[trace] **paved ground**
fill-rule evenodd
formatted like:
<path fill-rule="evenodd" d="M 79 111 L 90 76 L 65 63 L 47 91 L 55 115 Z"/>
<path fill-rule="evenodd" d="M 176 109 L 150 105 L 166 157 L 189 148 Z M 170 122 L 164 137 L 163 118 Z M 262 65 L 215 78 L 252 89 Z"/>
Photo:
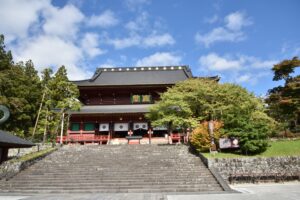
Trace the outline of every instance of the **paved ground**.
<path fill-rule="evenodd" d="M 226 200 L 300 200 L 300 182 L 291 182 L 293 183 L 277 184 L 266 184 L 244 185 L 235 185 L 231 187 L 241 192 L 240 193 L 218 194 L 165 194 L 104 194 L 87 194 L 65 195 L 50 195 L 24 196 L 5 196 L 0 194 L 0 200 L 37 200 L 41 199 L 46 200 L 86 200 L 118 200 L 122 199 L 127 200 L 221 200 L 219 199 Z"/>

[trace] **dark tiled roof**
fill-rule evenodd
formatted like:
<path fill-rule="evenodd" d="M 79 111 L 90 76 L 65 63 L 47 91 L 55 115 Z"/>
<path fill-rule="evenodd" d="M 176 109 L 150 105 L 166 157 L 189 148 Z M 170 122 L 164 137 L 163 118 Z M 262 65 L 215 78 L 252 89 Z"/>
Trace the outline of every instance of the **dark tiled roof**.
<path fill-rule="evenodd" d="M 112 114 L 131 113 L 145 113 L 149 112 L 149 107 L 153 104 L 140 104 L 136 105 L 102 105 L 86 106 L 82 106 L 80 110 L 81 111 L 70 111 L 70 114 Z"/>
<path fill-rule="evenodd" d="M 188 66 L 169 66 L 157 67 L 133 67 L 111 68 L 98 68 L 94 75 L 91 79 L 78 81 L 73 81 L 76 85 L 81 86 L 100 86 L 135 85 L 159 85 L 163 84 L 167 85 L 171 84 L 175 84 L 176 82 L 185 80 L 189 78 L 193 78 L 191 71 Z"/>
<path fill-rule="evenodd" d="M 1 130 L 0 131 L 0 147 L 17 148 L 22 148 L 34 146 L 35 144 L 31 142 L 18 137 L 11 134 L 11 133 Z"/>

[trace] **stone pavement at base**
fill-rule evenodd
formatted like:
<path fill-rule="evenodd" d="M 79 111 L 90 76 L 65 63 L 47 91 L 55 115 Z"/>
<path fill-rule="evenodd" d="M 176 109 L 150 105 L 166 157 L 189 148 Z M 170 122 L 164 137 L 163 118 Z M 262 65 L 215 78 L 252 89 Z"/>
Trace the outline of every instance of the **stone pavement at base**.
<path fill-rule="evenodd" d="M 273 184 L 237 185 L 231 186 L 236 190 L 240 191 L 242 193 L 212 194 L 160 194 L 140 193 L 136 194 L 132 193 L 120 194 L 91 194 L 59 195 L 41 195 L 28 197 L 24 196 L 0 196 L 0 200 L 41 200 L 39 199 L 48 200 L 112 200 L 175 200 L 300 200 L 300 182 L 293 182 L 293 183 Z"/>

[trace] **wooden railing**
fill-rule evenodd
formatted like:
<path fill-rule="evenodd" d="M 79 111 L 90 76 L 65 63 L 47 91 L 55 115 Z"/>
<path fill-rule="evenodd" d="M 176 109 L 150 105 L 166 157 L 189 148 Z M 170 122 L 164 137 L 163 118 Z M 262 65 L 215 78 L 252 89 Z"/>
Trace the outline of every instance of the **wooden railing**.
<path fill-rule="evenodd" d="M 64 143 L 69 143 L 86 142 L 91 142 L 103 144 L 101 143 L 107 143 L 109 139 L 109 136 L 107 135 L 99 135 L 89 134 L 77 135 L 78 134 L 74 135 L 63 136 L 62 141 Z M 56 142 L 59 143 L 60 141 L 60 137 L 59 135 L 56 139 Z"/>

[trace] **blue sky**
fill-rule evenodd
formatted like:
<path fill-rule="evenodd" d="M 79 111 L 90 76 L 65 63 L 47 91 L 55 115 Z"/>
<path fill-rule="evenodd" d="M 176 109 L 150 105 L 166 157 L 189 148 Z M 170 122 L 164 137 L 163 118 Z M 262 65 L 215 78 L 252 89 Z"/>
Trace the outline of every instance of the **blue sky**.
<path fill-rule="evenodd" d="M 6 36 L 7 47 L 12 50 L 15 61 L 32 59 L 39 71 L 50 66 L 55 70 L 61 65 L 65 65 L 68 70 L 70 80 L 90 78 L 97 67 L 147 66 L 152 65 L 189 65 L 195 76 L 207 76 L 220 75 L 222 82 L 230 82 L 239 84 L 258 95 L 265 95 L 267 90 L 279 84 L 272 81 L 272 66 L 282 60 L 291 58 L 300 54 L 300 0 L 253 0 L 249 1 L 231 0 L 132 0 L 75 0 L 0 0 L 0 32 Z"/>

